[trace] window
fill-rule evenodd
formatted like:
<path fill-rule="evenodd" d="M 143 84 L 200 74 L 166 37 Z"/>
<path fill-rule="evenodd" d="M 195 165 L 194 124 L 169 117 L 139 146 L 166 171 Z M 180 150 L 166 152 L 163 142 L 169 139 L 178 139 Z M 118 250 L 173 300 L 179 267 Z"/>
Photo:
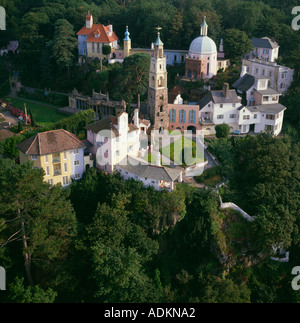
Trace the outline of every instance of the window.
<path fill-rule="evenodd" d="M 46 176 L 50 176 L 50 168 L 48 165 L 46 168 Z"/>
<path fill-rule="evenodd" d="M 249 120 L 250 119 L 250 115 L 244 115 L 243 118 L 243 120 Z"/>
<path fill-rule="evenodd" d="M 55 163 L 60 162 L 60 154 L 59 153 L 55 153 L 53 154 L 52 155 L 52 162 Z"/>
<path fill-rule="evenodd" d="M 63 186 L 70 184 L 69 183 L 69 177 L 68 176 L 64 176 L 63 179 Z"/>
<path fill-rule="evenodd" d="M 79 160 L 75 160 L 74 163 L 75 166 L 78 166 L 80 164 Z"/>
<path fill-rule="evenodd" d="M 264 96 L 263 99 L 264 102 L 268 102 L 269 100 L 269 96 Z"/>
<path fill-rule="evenodd" d="M 47 183 L 51 185 L 53 185 L 53 179 L 49 179 L 48 181 L 47 179 Z"/>
<path fill-rule="evenodd" d="M 67 152 L 64 152 L 63 155 L 64 160 L 68 159 L 67 158 Z"/>
<path fill-rule="evenodd" d="M 163 105 L 161 105 L 160 108 L 160 112 L 163 112 Z"/>
<path fill-rule="evenodd" d="M 32 155 L 31 158 L 33 160 L 37 160 L 37 155 Z"/>
<path fill-rule="evenodd" d="M 275 116 L 270 114 L 266 114 L 266 119 L 269 120 L 275 120 Z"/>
<path fill-rule="evenodd" d="M 56 176 L 61 175 L 61 165 L 60 163 L 58 164 L 54 164 L 53 167 L 53 175 Z"/>
<path fill-rule="evenodd" d="M 254 119 L 257 119 L 257 114 L 254 114 Z"/>
<path fill-rule="evenodd" d="M 78 149 L 74 149 L 74 154 L 78 154 Z"/>
<path fill-rule="evenodd" d="M 233 102 L 232 107 L 236 107 L 236 104 L 234 103 Z"/>
<path fill-rule="evenodd" d="M 120 151 L 118 149 L 116 152 L 116 156 L 120 156 Z"/>
<path fill-rule="evenodd" d="M 223 104 L 220 104 L 220 108 L 223 108 Z"/>
<path fill-rule="evenodd" d="M 224 115 L 217 115 L 217 119 L 224 119 Z"/>
<path fill-rule="evenodd" d="M 236 114 L 230 114 L 230 116 L 231 120 L 232 118 L 236 118 Z"/>
<path fill-rule="evenodd" d="M 75 175 L 75 179 L 79 179 L 81 177 L 79 173 L 76 173 Z"/>
<path fill-rule="evenodd" d="M 64 172 L 67 173 L 68 171 L 68 167 L 67 163 L 64 163 Z"/>
<path fill-rule="evenodd" d="M 45 155 L 45 163 L 48 163 L 49 161 L 48 155 Z"/>

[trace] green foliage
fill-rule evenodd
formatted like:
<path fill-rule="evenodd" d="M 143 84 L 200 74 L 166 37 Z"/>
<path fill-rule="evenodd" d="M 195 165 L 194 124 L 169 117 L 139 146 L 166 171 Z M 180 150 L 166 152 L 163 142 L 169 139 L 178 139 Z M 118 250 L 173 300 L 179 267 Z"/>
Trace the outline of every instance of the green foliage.
<path fill-rule="evenodd" d="M 18 132 L 21 132 L 23 130 L 23 126 L 21 122 L 22 121 L 18 121 L 18 127 L 17 125 L 18 129 Z"/>
<path fill-rule="evenodd" d="M 216 133 L 216 137 L 219 138 L 228 138 L 230 131 L 230 126 L 227 124 L 220 124 L 215 126 Z"/>
<path fill-rule="evenodd" d="M 57 129 L 64 129 L 68 131 L 77 135 L 89 124 L 93 122 L 95 118 L 95 114 L 93 110 L 89 108 L 89 110 L 80 111 L 80 112 L 74 115 L 57 122 L 54 124 L 54 128 Z"/>
<path fill-rule="evenodd" d="M 249 38 L 246 33 L 237 29 L 227 29 L 224 38 L 224 50 L 227 54 L 228 52 L 228 57 L 234 62 L 239 61 L 243 55 L 244 55 L 251 51 L 253 47 L 251 40 Z"/>
<path fill-rule="evenodd" d="M 10 303 L 54 303 L 57 293 L 50 288 L 45 291 L 38 286 L 31 287 L 29 286 L 24 287 L 24 278 L 16 277 L 13 283 L 9 285 L 10 288 L 7 302 Z"/>
<path fill-rule="evenodd" d="M 104 55 L 110 55 L 111 53 L 111 47 L 108 45 L 103 45 L 102 47 L 102 51 Z"/>

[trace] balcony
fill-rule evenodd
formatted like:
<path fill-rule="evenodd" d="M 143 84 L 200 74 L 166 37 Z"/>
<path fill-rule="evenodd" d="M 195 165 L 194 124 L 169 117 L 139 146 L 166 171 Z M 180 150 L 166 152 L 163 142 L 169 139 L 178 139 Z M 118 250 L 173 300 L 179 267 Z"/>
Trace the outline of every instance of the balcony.
<path fill-rule="evenodd" d="M 56 153 L 52 155 L 52 163 L 54 164 L 55 163 L 59 163 L 60 161 L 60 154 L 58 153 Z"/>

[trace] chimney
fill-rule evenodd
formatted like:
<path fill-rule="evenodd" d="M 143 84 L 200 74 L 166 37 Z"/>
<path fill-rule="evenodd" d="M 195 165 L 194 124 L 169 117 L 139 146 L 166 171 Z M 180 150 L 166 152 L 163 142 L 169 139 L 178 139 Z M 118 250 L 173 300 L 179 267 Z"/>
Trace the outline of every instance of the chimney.
<path fill-rule="evenodd" d="M 224 83 L 223 88 L 223 94 L 225 98 L 228 98 L 229 94 L 229 84 L 228 83 Z"/>
<path fill-rule="evenodd" d="M 161 156 L 161 155 L 159 151 L 157 151 L 156 156 L 156 166 L 161 166 L 161 160 L 160 162 Z"/>
<path fill-rule="evenodd" d="M 245 65 L 243 66 L 242 67 L 242 71 L 240 75 L 240 77 L 243 77 L 246 73 L 247 75 L 247 66 Z"/>
<path fill-rule="evenodd" d="M 109 36 L 112 36 L 113 32 L 113 27 L 110 23 L 108 27 L 109 27 Z"/>
<path fill-rule="evenodd" d="M 90 11 L 88 11 L 88 13 L 86 17 L 86 27 L 87 29 L 91 29 L 93 25 L 93 17 L 90 13 Z"/>
<path fill-rule="evenodd" d="M 139 109 L 135 109 L 134 112 L 134 124 L 138 129 L 139 127 Z"/>

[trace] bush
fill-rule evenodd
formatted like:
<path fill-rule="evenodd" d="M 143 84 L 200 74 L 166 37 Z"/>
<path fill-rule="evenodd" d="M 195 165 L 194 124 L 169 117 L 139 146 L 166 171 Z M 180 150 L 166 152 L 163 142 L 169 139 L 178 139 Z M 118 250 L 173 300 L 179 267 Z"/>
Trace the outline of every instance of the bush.
<path fill-rule="evenodd" d="M 230 128 L 229 125 L 225 124 L 222 124 L 215 126 L 216 133 L 216 137 L 219 138 L 228 138 L 230 132 Z"/>
<path fill-rule="evenodd" d="M 36 89 L 34 92 L 29 92 L 27 91 L 23 88 L 21 88 L 19 92 L 18 96 L 36 101 L 38 101 L 48 103 L 57 106 L 61 107 L 68 106 L 68 96 L 63 94 L 58 93 L 50 92 L 46 95 L 44 91 Z"/>
<path fill-rule="evenodd" d="M 108 55 L 111 54 L 111 47 L 108 45 L 103 45 L 102 50 L 102 51 L 104 55 Z"/>
<path fill-rule="evenodd" d="M 195 180 L 199 183 L 201 183 L 207 179 L 214 178 L 212 177 L 218 176 L 222 176 L 222 170 L 220 166 L 218 166 L 216 167 L 208 168 L 208 169 L 204 171 L 202 175 L 198 176 L 195 177 Z"/>

